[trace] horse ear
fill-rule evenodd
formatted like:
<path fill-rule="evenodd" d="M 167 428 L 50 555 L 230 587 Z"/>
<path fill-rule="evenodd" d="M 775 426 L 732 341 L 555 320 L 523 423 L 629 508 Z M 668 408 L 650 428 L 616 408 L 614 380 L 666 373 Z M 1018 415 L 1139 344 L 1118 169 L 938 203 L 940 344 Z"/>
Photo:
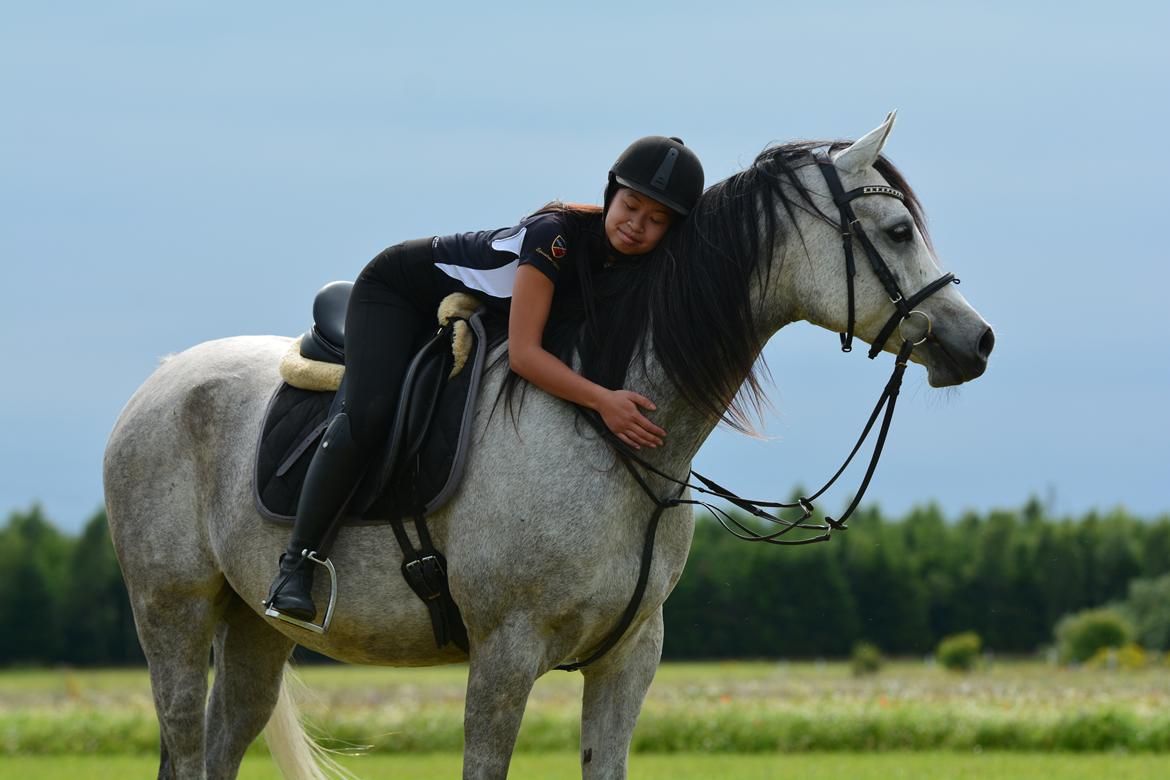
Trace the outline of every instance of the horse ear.
<path fill-rule="evenodd" d="M 833 157 L 833 161 L 837 168 L 846 172 L 857 172 L 869 167 L 876 161 L 893 127 L 896 115 L 896 110 L 890 112 L 882 124 Z"/>

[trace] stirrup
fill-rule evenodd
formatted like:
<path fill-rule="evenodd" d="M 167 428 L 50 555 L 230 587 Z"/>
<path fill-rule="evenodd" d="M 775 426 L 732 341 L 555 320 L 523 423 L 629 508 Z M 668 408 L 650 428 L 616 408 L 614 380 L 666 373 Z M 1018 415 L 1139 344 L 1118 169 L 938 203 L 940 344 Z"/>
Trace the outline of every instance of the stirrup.
<path fill-rule="evenodd" d="M 268 599 L 262 600 L 262 604 L 266 609 L 264 614 L 318 634 L 324 634 L 330 625 L 337 597 L 337 579 L 335 567 L 329 558 L 322 559 L 317 556 L 316 551 L 304 550 L 303 557 L 316 564 L 325 567 L 329 573 L 330 585 L 330 594 L 328 604 L 321 624 L 301 620 L 284 614 L 268 606 Z"/>

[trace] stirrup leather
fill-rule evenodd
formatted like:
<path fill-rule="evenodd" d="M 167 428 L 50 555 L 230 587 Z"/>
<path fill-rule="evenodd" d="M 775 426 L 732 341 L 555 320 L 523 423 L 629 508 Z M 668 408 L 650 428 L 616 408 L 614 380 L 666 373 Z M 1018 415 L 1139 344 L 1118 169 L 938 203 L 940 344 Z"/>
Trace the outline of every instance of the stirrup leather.
<path fill-rule="evenodd" d="M 264 614 L 318 634 L 324 634 L 330 625 L 336 602 L 337 594 L 337 579 L 336 570 L 330 558 L 323 559 L 318 557 L 316 551 L 305 550 L 302 554 L 308 560 L 323 567 L 328 571 L 330 584 L 330 595 L 323 619 L 320 624 L 302 620 L 286 615 L 269 606 L 269 599 L 264 599 L 261 603 L 266 609 Z M 280 588 L 278 587 L 272 598 L 279 594 Z"/>

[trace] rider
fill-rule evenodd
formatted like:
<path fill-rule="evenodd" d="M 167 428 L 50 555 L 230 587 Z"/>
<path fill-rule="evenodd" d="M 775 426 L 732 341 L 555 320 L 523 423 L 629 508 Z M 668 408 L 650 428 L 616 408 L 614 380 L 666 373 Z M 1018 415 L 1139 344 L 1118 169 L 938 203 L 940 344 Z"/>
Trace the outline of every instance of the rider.
<path fill-rule="evenodd" d="M 551 394 L 597 411 L 614 434 L 631 447 L 657 447 L 666 432 L 644 416 L 638 408 L 655 409 L 647 398 L 623 389 L 611 390 L 586 379 L 541 346 L 556 285 L 576 282 L 576 263 L 586 263 L 591 271 L 616 262 L 627 262 L 651 252 L 695 204 L 703 188 L 704 175 L 698 157 L 678 139 L 650 135 L 632 143 L 610 168 L 603 207 L 551 203 L 514 227 L 409 241 L 386 249 L 369 262 L 353 286 L 345 320 L 345 380 L 341 411 L 331 420 L 308 469 L 287 551 L 280 557 L 279 572 L 269 594 L 268 607 L 299 620 L 312 620 L 317 612 L 310 595 L 314 566 L 304 562 L 305 551 L 314 551 L 332 522 L 345 509 L 365 466 L 388 435 L 411 348 L 433 321 L 439 301 L 454 291 L 470 292 L 491 307 L 508 308 L 509 362 L 512 370 Z"/>

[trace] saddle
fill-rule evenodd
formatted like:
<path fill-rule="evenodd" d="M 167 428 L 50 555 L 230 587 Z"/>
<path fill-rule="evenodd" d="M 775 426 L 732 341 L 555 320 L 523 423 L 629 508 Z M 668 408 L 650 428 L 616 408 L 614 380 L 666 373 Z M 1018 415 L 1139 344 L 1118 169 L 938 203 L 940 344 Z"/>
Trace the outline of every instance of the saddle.
<path fill-rule="evenodd" d="M 430 610 L 437 644 L 441 647 L 451 640 L 467 651 L 466 630 L 446 584 L 446 561 L 431 542 L 424 519 L 451 498 L 461 478 L 469 444 L 472 416 L 486 354 L 491 347 L 484 321 L 486 311 L 474 297 L 457 292 L 442 301 L 438 314 L 439 330 L 420 339 L 405 374 L 396 414 L 385 445 L 361 478 L 344 515 L 326 535 L 317 553 L 324 558 L 343 525 L 390 524 L 403 551 L 403 577 Z M 293 343 L 280 362 L 281 383 L 274 391 L 263 418 L 254 467 L 254 500 L 260 515 L 272 523 L 292 524 L 312 454 L 329 421 L 338 410 L 344 378 L 344 317 L 353 283 L 335 281 L 321 289 L 313 303 L 313 327 Z M 332 583 L 329 607 L 322 625 L 297 623 L 320 633 L 327 629 L 336 592 L 334 569 L 325 559 Z M 416 548 L 405 531 L 405 520 L 413 520 L 419 542 Z"/>

